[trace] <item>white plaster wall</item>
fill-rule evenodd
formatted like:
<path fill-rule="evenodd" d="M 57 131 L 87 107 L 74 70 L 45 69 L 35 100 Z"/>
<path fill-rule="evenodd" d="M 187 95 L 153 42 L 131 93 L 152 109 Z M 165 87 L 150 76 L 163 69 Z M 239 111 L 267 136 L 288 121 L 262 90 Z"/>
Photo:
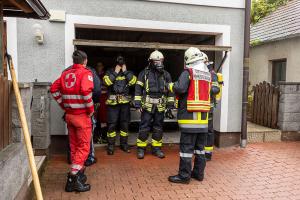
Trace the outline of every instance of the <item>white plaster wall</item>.
<path fill-rule="evenodd" d="M 230 30 L 229 44 L 232 46 L 232 50 L 227 61 L 228 67 L 224 68 L 225 87 L 224 96 L 226 96 L 221 103 L 222 107 L 226 111 L 216 114 L 215 122 L 215 128 L 224 132 L 240 132 L 240 128 L 242 97 L 242 76 L 243 58 L 244 10 L 241 8 L 229 8 L 186 4 L 153 2 L 141 0 L 90 0 L 85 2 L 84 7 L 81 0 L 48 0 L 43 2 L 48 9 L 66 10 L 67 16 L 75 15 L 105 18 L 115 18 L 133 20 L 142 20 L 154 22 L 165 22 L 168 24 L 191 24 L 228 26 Z M 62 23 L 24 19 L 17 19 L 18 43 L 18 53 L 19 77 L 21 81 L 32 81 L 36 80 L 46 82 L 55 80 L 64 68 L 70 57 L 65 58 L 65 54 L 70 45 L 64 45 L 68 42 L 65 38 L 66 32 L 71 31 L 70 29 L 64 29 L 68 22 Z M 40 23 L 43 27 L 45 42 L 43 45 L 38 45 L 33 38 L 32 27 L 33 23 Z M 52 119 L 61 119 L 61 113 L 58 107 L 54 107 L 56 108 L 51 112 L 53 115 Z M 54 123 L 55 132 L 64 132 L 61 120 Z M 218 38 L 218 42 L 222 42 L 222 38 Z M 220 124 L 220 120 L 227 121 Z M 122 8 L 116 12 L 116 8 Z M 183 27 L 177 27 L 178 30 Z"/>
<path fill-rule="evenodd" d="M 16 18 L 6 17 L 3 19 L 6 21 L 7 31 L 7 51 L 12 57 L 13 62 L 16 73 L 17 78 L 18 76 L 18 58 L 17 41 L 17 22 Z M 9 79 L 11 79 L 9 70 L 8 68 L 9 75 Z"/>
<path fill-rule="evenodd" d="M 282 59 L 287 58 L 286 75 L 286 82 L 300 82 L 300 37 L 296 37 L 298 38 L 294 38 L 268 43 L 251 48 L 250 53 L 250 81 L 251 85 L 253 85 L 263 81 L 271 82 L 272 76 L 272 69 L 270 61 L 278 59 Z"/>

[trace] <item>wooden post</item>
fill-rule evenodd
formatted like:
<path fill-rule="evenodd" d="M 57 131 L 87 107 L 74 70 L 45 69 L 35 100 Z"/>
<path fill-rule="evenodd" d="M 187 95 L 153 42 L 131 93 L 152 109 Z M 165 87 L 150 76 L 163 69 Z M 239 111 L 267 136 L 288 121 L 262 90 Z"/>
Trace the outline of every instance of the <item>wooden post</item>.
<path fill-rule="evenodd" d="M 9 65 L 11 76 L 14 91 L 16 98 L 20 118 L 26 147 L 32 176 L 37 200 L 43 200 L 43 198 L 39 179 L 38 175 L 34 158 L 34 156 L 31 142 L 30 137 L 28 126 L 24 109 L 19 89 L 15 71 L 12 60 L 10 56 L 6 56 L 9 63 Z"/>
<path fill-rule="evenodd" d="M 3 4 L 4 4 L 3 0 L 1 0 L 0 3 L 0 52 L 1 50 L 0 57 L 0 74 L 3 74 L 4 73 L 3 69 L 4 59 L 4 52 L 3 35 L 4 30 L 3 30 L 4 28 L 3 23 L 4 25 L 3 19 L 4 21 L 3 16 Z"/>

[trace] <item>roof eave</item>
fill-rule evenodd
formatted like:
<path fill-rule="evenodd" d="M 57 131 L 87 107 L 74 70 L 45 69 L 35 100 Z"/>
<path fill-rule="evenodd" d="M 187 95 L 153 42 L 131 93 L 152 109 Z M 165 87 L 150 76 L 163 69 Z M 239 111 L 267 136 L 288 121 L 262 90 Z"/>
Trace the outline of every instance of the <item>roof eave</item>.
<path fill-rule="evenodd" d="M 288 39 L 297 38 L 295 37 L 300 37 L 300 33 L 294 33 L 296 34 L 291 34 L 287 36 L 277 38 L 269 40 L 260 41 L 259 39 L 255 39 L 251 40 L 251 42 L 249 43 L 256 41 L 256 40 L 259 41 L 258 44 L 257 44 L 253 46 L 250 47 L 254 47 L 259 46 L 270 43 L 284 40 Z"/>
<path fill-rule="evenodd" d="M 38 16 L 39 16 L 40 19 L 44 19 L 45 20 L 50 18 L 50 14 L 49 13 L 42 3 L 41 4 L 40 0 L 26 0 L 27 2 Z"/>
<path fill-rule="evenodd" d="M 28 18 L 41 19 L 46 20 L 50 18 L 50 14 L 49 13 L 42 3 L 41 4 L 40 0 L 24 0 L 30 7 L 32 10 L 32 12 L 24 12 L 23 9 L 14 8 L 8 7 L 4 7 L 3 12 L 4 16 L 11 17 L 21 17 Z"/>

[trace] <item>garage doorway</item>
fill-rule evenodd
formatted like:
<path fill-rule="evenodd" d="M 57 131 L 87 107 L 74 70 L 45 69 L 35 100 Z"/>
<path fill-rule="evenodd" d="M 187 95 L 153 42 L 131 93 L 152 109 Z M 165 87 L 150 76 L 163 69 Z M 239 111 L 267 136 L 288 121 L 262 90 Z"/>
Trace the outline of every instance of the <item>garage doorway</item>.
<path fill-rule="evenodd" d="M 176 80 L 182 71 L 184 64 L 184 53 L 185 49 L 178 49 L 177 46 L 183 44 L 192 46 L 199 45 L 215 45 L 215 35 L 209 35 L 181 34 L 175 33 L 153 32 L 121 30 L 98 29 L 84 28 L 75 28 L 75 38 L 74 43 L 77 49 L 85 51 L 88 54 L 89 66 L 95 66 L 98 62 L 102 62 L 107 68 L 115 66 L 116 62 L 116 56 L 121 55 L 124 57 L 129 70 L 133 71 L 136 75 L 148 65 L 148 58 L 151 52 L 155 49 L 159 49 L 165 56 L 165 68 L 171 75 L 173 80 Z M 215 55 L 213 51 L 206 51 L 211 61 L 215 61 Z M 164 44 L 169 44 L 168 50 L 159 47 Z M 157 48 L 151 48 L 151 46 L 147 47 L 148 44 L 157 44 Z M 173 44 L 174 49 L 171 48 Z"/>
<path fill-rule="evenodd" d="M 155 49 L 159 49 L 164 54 L 165 60 L 164 64 L 166 70 L 171 74 L 173 82 L 177 80 L 183 69 L 184 65 L 184 51 L 190 46 L 198 46 L 215 47 L 215 36 L 213 35 L 188 34 L 176 33 L 154 32 L 127 30 L 120 30 L 108 29 L 75 27 L 75 37 L 74 44 L 77 49 L 85 51 L 88 56 L 88 65 L 94 67 L 98 62 L 102 62 L 107 69 L 116 65 L 116 59 L 118 55 L 122 55 L 125 59 L 127 67 L 129 70 L 133 71 L 136 76 L 148 65 L 148 58 L 151 52 Z M 178 131 L 177 118 L 176 120 L 177 111 L 174 110 L 175 119 L 165 119 L 165 131 L 168 132 Z M 140 114 L 132 107 L 131 114 L 131 131 L 137 132 L 137 124 L 132 122 L 140 122 Z M 211 61 L 215 61 L 215 51 L 213 49 L 209 51 L 204 51 L 209 57 Z M 132 91 L 132 95 L 134 95 L 134 88 Z"/>

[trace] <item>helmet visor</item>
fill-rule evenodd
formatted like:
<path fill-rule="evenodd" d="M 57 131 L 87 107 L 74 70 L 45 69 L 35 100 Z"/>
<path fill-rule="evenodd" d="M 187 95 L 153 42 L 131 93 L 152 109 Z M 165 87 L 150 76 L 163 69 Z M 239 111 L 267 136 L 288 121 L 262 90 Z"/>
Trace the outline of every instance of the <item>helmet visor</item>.
<path fill-rule="evenodd" d="M 154 67 L 159 68 L 163 68 L 163 60 L 152 60 L 152 63 Z"/>

